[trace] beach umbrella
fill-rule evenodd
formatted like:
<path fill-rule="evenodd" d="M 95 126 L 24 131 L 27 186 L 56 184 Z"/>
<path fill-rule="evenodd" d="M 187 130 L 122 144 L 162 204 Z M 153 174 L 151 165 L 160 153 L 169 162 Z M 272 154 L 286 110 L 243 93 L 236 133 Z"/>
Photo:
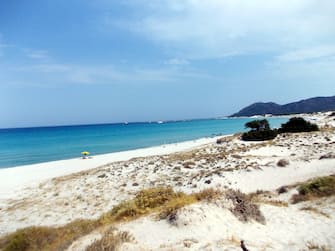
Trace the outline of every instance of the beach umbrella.
<path fill-rule="evenodd" d="M 88 151 L 84 151 L 80 153 L 83 155 L 86 156 L 90 154 Z"/>

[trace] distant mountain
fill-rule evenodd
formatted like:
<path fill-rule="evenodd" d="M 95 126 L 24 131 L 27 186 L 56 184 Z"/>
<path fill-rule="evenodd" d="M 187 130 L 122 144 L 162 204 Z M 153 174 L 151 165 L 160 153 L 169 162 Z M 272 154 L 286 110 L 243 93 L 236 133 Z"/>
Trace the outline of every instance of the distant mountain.
<path fill-rule="evenodd" d="M 330 97 L 316 97 L 282 105 L 271 102 L 264 103 L 262 102 L 255 103 L 251 105 L 244 108 L 238 112 L 230 116 L 233 117 L 244 116 L 263 115 L 265 114 L 282 115 L 288 114 L 307 113 L 335 110 L 335 96 Z"/>

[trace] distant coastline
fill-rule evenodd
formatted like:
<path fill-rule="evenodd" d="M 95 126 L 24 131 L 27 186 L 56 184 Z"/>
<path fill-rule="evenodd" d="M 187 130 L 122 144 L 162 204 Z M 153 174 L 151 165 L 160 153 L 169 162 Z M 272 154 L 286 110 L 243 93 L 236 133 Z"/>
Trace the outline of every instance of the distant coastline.
<path fill-rule="evenodd" d="M 277 104 L 273 102 L 258 102 L 250 105 L 242 109 L 238 112 L 231 115 L 230 117 L 237 117 L 261 115 L 271 114 L 272 115 L 288 115 L 305 113 L 324 112 L 331 111 L 335 110 L 335 95 L 330 97 L 316 97 L 298 101 L 282 105 Z"/>

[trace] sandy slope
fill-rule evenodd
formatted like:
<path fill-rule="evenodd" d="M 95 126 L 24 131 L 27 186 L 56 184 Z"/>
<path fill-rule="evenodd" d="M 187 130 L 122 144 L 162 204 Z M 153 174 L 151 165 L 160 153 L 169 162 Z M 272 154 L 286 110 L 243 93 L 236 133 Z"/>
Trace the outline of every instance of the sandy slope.
<path fill-rule="evenodd" d="M 126 244 L 134 250 L 138 249 L 163 250 L 238 250 L 239 244 L 239 240 L 243 239 L 247 245 L 252 250 L 300 250 L 307 247 L 308 243 L 313 243 L 322 246 L 335 247 L 334 231 L 335 219 L 335 215 L 334 211 L 335 207 L 334 198 L 332 200 L 325 201 L 323 210 L 331 212 L 330 216 L 320 215 L 300 209 L 303 205 L 295 205 L 287 207 L 281 207 L 269 205 L 262 205 L 261 209 L 266 219 L 266 224 L 262 224 L 255 222 L 244 223 L 240 221 L 228 210 L 216 205 L 202 203 L 190 206 L 180 210 L 177 222 L 172 225 L 166 220 L 158 221 L 151 217 L 142 218 L 133 222 L 122 225 L 119 229 L 131 233 L 139 243 Z"/>

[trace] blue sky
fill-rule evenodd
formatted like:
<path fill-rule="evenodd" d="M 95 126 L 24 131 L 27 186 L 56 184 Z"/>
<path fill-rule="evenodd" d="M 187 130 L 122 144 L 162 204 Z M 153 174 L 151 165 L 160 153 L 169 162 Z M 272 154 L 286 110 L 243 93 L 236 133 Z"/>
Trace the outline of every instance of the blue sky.
<path fill-rule="evenodd" d="M 2 0 L 0 4 L 0 128 L 13 127 L 157 120 L 212 117 L 232 114 L 243 107 L 257 101 L 273 101 L 281 104 L 315 96 L 335 96 L 335 0 L 255 0 L 251 1 L 239 0 L 123 0 L 119 1 L 95 0 L 36 0 L 32 1 L 16 0 Z"/>

